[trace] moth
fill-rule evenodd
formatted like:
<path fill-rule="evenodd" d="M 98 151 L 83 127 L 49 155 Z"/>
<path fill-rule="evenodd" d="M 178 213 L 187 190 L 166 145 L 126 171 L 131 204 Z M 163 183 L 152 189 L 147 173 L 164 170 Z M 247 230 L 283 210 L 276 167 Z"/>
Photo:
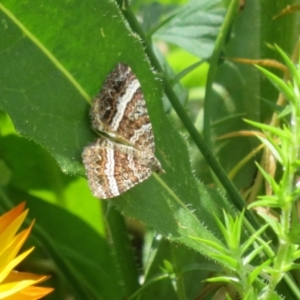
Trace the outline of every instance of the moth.
<path fill-rule="evenodd" d="M 107 77 L 99 94 L 93 99 L 90 114 L 91 115 L 92 127 L 95 131 L 104 133 L 108 136 L 101 135 L 96 141 L 85 148 L 82 154 L 83 162 L 85 167 L 90 188 L 94 196 L 103 199 L 115 197 L 121 194 L 150 177 L 153 171 L 159 173 L 164 172 L 160 163 L 154 154 L 155 150 L 154 138 L 152 128 L 140 82 L 129 66 L 123 63 L 119 63 Z"/>

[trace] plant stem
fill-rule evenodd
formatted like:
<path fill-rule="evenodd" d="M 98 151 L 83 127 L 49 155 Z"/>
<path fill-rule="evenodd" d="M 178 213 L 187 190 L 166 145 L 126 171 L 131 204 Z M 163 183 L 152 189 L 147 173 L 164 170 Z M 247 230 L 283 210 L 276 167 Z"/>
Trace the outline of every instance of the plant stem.
<path fill-rule="evenodd" d="M 130 24 L 132 29 L 140 36 L 145 46 L 145 50 L 154 68 L 161 73 L 165 92 L 175 111 L 198 148 L 201 152 L 208 164 L 215 174 L 218 179 L 222 184 L 235 206 L 241 211 L 245 208 L 245 204 L 236 188 L 227 176 L 224 170 L 217 161 L 212 153 L 197 130 L 178 99 L 167 77 L 163 76 L 164 72 L 153 51 L 151 46 L 137 21 L 129 6 L 122 8 L 127 20 Z M 245 225 L 250 232 L 254 233 L 260 226 L 252 211 L 246 210 L 245 214 L 248 220 Z M 239 2 L 238 0 L 233 0 L 235 4 Z"/>
<path fill-rule="evenodd" d="M 210 122 L 211 112 L 214 107 L 212 107 L 212 102 L 210 101 L 213 89 L 213 83 L 218 67 L 218 60 L 220 59 L 220 55 L 225 43 L 225 40 L 232 24 L 236 16 L 237 16 L 240 0 L 231 0 L 223 23 L 218 35 L 212 55 L 210 62 L 210 66 L 209 71 L 207 77 L 206 90 L 204 104 L 204 123 L 203 130 L 204 138 L 205 142 L 210 149 L 211 139 L 211 126 Z"/>
<path fill-rule="evenodd" d="M 299 88 L 296 82 L 294 82 L 294 91 L 295 99 L 290 99 L 290 104 L 292 108 L 290 124 L 289 128 L 285 128 L 282 130 L 289 130 L 291 134 L 291 138 L 281 138 L 280 142 L 283 150 L 286 156 L 283 160 L 283 169 L 284 171 L 280 183 L 280 191 L 277 192 L 278 202 L 283 203 L 282 208 L 278 233 L 279 247 L 277 253 L 274 258 L 274 262 L 273 271 L 265 294 L 264 295 L 263 299 L 267 300 L 271 299 L 276 287 L 286 273 L 286 266 L 290 265 L 293 261 L 293 257 L 291 254 L 291 250 L 294 245 L 293 242 L 293 230 L 292 226 L 293 222 L 292 218 L 298 215 L 293 213 L 294 205 L 295 200 L 293 196 L 294 186 L 294 175 L 296 171 L 295 163 L 298 159 L 300 143 L 299 137 L 300 119 L 300 115 L 299 104 L 300 100 L 299 95 Z"/>

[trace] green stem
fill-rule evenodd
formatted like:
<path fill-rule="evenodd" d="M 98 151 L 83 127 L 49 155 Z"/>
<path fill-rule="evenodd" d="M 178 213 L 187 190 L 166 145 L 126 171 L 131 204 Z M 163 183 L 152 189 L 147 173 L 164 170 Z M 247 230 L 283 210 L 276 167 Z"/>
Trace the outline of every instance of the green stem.
<path fill-rule="evenodd" d="M 285 264 L 289 250 L 288 252 L 289 243 L 282 243 L 282 240 L 281 242 L 276 255 L 275 262 L 273 269 L 273 270 L 266 293 L 263 299 L 266 300 L 271 300 L 274 294 L 276 287 L 281 280 L 285 272 L 283 268 Z"/>
<path fill-rule="evenodd" d="M 124 289 L 124 296 L 128 297 L 136 291 L 140 286 L 138 282 L 138 271 L 128 234 L 125 223 L 124 218 L 117 210 L 111 208 L 109 203 L 104 202 L 103 205 L 104 213 L 106 216 L 107 226 L 106 226 L 109 232 L 110 243 L 114 245 L 113 249 L 115 258 L 116 264 L 119 270 L 120 275 Z"/>
<path fill-rule="evenodd" d="M 208 164 L 222 184 L 231 199 L 238 209 L 242 210 L 244 203 L 234 185 L 229 180 L 225 172 L 215 159 L 209 148 L 201 137 L 191 121 L 185 112 L 167 79 L 162 75 L 163 83 L 165 88 L 165 92 L 178 116 L 184 124 L 192 139 L 205 158 Z M 206 118 L 204 122 L 205 132 L 205 139 L 210 141 L 209 123 L 210 109 L 210 104 L 208 100 L 212 91 L 212 87 L 216 72 L 217 66 L 217 61 L 220 56 L 221 50 L 224 44 L 226 34 L 228 31 L 237 12 L 237 7 L 239 0 L 234 0 L 230 2 L 230 6 L 226 15 L 225 21 L 218 37 L 211 61 L 211 64 L 206 89 L 207 89 L 205 101 L 205 116 Z M 132 29 L 140 36 L 144 44 L 146 52 L 153 66 L 163 75 L 164 73 L 152 49 L 138 23 L 134 15 L 128 6 L 124 8 L 124 6 L 122 6 L 123 12 Z M 253 227 L 258 230 L 259 226 L 258 223 L 252 212 L 246 211 L 245 214 L 245 225 L 251 233 L 254 233 Z M 285 278 L 295 295 L 299 295 L 299 292 L 295 284 L 288 275 Z M 283 255 L 286 249 L 281 249 Z"/>
<path fill-rule="evenodd" d="M 225 18 L 217 38 L 210 62 L 210 66 L 207 77 L 205 98 L 204 101 L 204 122 L 203 131 L 205 143 L 210 147 L 211 143 L 211 129 L 210 118 L 212 110 L 216 108 L 212 106 L 212 102 L 209 100 L 212 98 L 213 88 L 213 84 L 216 74 L 218 67 L 218 60 L 220 59 L 220 55 L 223 49 L 225 42 L 226 37 L 229 31 L 234 19 L 236 18 L 238 11 L 240 0 L 232 0 L 227 11 Z"/>
<path fill-rule="evenodd" d="M 280 183 L 280 191 L 277 192 L 278 202 L 286 204 L 282 208 L 280 219 L 281 228 L 279 228 L 278 233 L 279 247 L 274 259 L 274 264 L 268 288 L 264 297 L 265 300 L 271 299 L 279 282 L 281 281 L 286 272 L 285 267 L 294 261 L 290 250 L 293 245 L 293 230 L 292 225 L 298 223 L 291 219 L 298 216 L 293 213 L 295 199 L 292 199 L 291 195 L 293 194 L 294 188 L 294 175 L 296 171 L 295 163 L 299 158 L 299 149 L 300 143 L 299 139 L 300 117 L 300 110 L 298 109 L 299 97 L 296 96 L 295 99 L 290 99 L 290 104 L 292 108 L 290 131 L 292 136 L 291 140 L 283 137 L 280 142 L 283 150 L 287 150 L 285 154 L 286 156 L 283 160 L 283 169 L 284 171 Z M 297 83 L 294 81 L 294 95 L 299 95 Z"/>
<path fill-rule="evenodd" d="M 175 251 L 176 246 L 173 244 L 170 245 L 172 257 L 172 262 L 176 278 L 176 287 L 177 295 L 179 300 L 187 300 L 184 281 L 183 275 L 177 263 L 177 259 L 176 250 Z"/>
<path fill-rule="evenodd" d="M 162 75 L 163 84 L 165 88 L 165 92 L 175 111 L 189 133 L 192 139 L 219 180 L 235 205 L 241 212 L 244 208 L 245 204 L 236 188 L 228 178 L 224 170 L 217 161 L 207 145 L 202 138 L 187 114 L 184 109 L 173 90 L 171 85 L 166 77 L 154 53 L 151 46 L 147 40 L 134 15 L 129 7 L 122 7 L 127 20 L 136 33 L 140 36 L 145 46 L 145 50 L 152 64 Z M 256 232 L 253 228 L 257 230 L 260 226 L 253 214 L 252 211 L 247 210 L 245 214 L 249 221 L 246 225 L 247 229 L 252 233 Z M 239 1 L 234 0 L 234 4 Z"/>

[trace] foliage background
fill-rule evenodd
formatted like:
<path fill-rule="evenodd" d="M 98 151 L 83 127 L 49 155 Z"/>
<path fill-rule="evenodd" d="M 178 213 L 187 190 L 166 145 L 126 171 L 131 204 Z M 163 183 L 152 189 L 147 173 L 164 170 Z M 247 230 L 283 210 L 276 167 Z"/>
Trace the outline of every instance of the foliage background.
<path fill-rule="evenodd" d="M 220 268 L 208 259 L 210 251 L 189 237 L 203 237 L 221 244 L 221 237 L 212 214 L 220 215 L 222 209 L 233 213 L 235 205 L 226 197 L 221 185 L 216 189 L 216 180 L 209 170 L 205 157 L 198 150 L 186 130 L 186 124 L 180 121 L 163 91 L 165 77 L 172 83 L 173 76 L 200 59 L 210 58 L 230 1 L 162 1 L 155 3 L 148 1 L 133 1 L 131 6 L 148 40 L 153 42 L 153 49 L 163 69 L 157 69 L 151 49 L 147 43 L 143 44 L 135 31 L 139 33 L 139 28 L 129 10 L 121 11 L 114 1 L 50 1 L 37 3 L 2 0 L 0 4 L 1 23 L 0 30 L 0 90 L 1 124 L 0 159 L 1 207 L 3 211 L 24 199 L 30 209 L 30 218 L 37 219 L 31 242 L 36 245 L 35 257 L 27 261 L 26 270 L 38 268 L 42 273 L 52 273 L 51 284 L 57 289 L 48 299 L 63 299 L 70 293 L 77 299 L 120 299 L 131 296 L 139 287 L 139 279 L 161 278 L 141 292 L 142 299 L 165 298 L 194 299 L 203 289 L 203 281 L 211 272 Z M 279 58 L 265 45 L 275 43 L 292 55 L 298 31 L 297 12 L 274 20 L 274 16 L 287 6 L 298 1 L 259 1 L 247 1 L 245 8 L 232 19 L 216 68 L 213 92 L 205 99 L 205 88 L 209 66 L 206 62 L 173 86 L 177 96 L 197 130 L 211 133 L 211 150 L 239 190 L 244 191 L 251 186 L 256 170 L 252 160 L 241 168 L 236 168 L 237 164 L 257 146 L 257 140 L 247 137 L 216 140 L 222 135 L 239 130 L 251 128 L 241 120 L 245 118 L 263 122 L 272 116 L 272 108 L 265 100 L 276 102 L 277 93 L 253 67 L 235 63 L 229 58 Z M 92 197 L 86 182 L 81 162 L 81 150 L 97 136 L 91 129 L 88 115 L 89 103 L 112 68 L 120 61 L 128 63 L 141 81 L 153 127 L 156 143 L 156 154 L 166 171 L 165 175 L 152 177 L 117 199 L 104 203 Z M 140 254 L 133 252 L 123 217 L 143 222 L 129 226 L 134 233 Z M 210 122 L 209 129 L 203 122 L 204 113 Z M 139 247 L 141 238 L 145 241 L 144 248 Z M 282 286 L 283 293 L 288 296 L 289 291 Z M 177 17 L 167 18 L 179 10 Z"/>

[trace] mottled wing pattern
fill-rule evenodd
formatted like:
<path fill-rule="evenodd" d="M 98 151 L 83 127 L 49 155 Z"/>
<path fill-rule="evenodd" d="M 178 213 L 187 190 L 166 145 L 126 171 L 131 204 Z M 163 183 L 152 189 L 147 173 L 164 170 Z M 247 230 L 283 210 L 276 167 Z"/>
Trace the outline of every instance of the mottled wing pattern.
<path fill-rule="evenodd" d="M 143 181 L 149 177 L 153 171 L 149 165 L 149 159 L 145 158 L 143 152 L 129 146 L 116 143 L 105 138 L 99 138 L 96 142 L 85 148 L 83 155 L 83 161 L 87 171 L 87 175 L 90 187 L 94 196 L 103 199 L 111 198 L 117 196 L 126 191 L 138 183 Z"/>
<path fill-rule="evenodd" d="M 159 161 L 155 157 L 154 152 L 155 148 L 154 143 L 154 137 L 143 94 L 138 80 L 128 65 L 120 63 L 108 76 L 100 93 L 93 101 L 91 112 L 92 124 L 93 128 L 97 131 L 104 132 L 115 140 L 104 137 L 100 137 L 92 144 L 85 148 L 82 155 L 90 187 L 94 196 L 104 199 L 111 198 L 117 196 L 150 177 L 152 172 L 164 172 Z"/>
<path fill-rule="evenodd" d="M 100 93 L 93 100 L 91 112 L 92 125 L 95 130 L 105 132 L 112 136 L 121 137 L 140 150 L 149 150 L 153 152 L 155 148 L 154 143 L 154 138 L 145 100 L 141 88 L 140 83 L 135 75 L 129 66 L 120 62 L 108 76 Z"/>

